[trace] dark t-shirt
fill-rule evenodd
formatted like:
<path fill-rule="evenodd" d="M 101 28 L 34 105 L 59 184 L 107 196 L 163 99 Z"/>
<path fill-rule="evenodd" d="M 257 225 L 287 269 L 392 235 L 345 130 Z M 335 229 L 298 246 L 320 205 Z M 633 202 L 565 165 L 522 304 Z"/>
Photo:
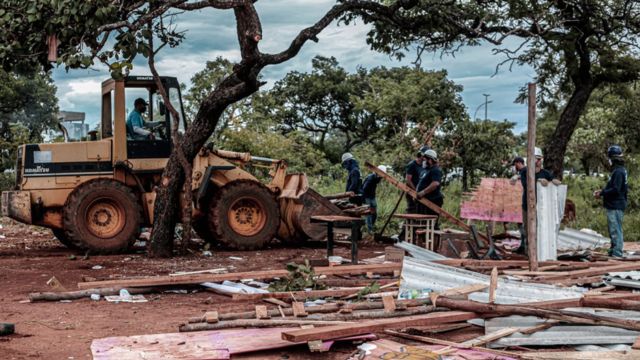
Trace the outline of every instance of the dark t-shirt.
<path fill-rule="evenodd" d="M 411 175 L 412 177 L 411 181 L 415 188 L 417 186 L 421 176 L 425 170 L 422 166 L 422 165 L 417 163 L 416 160 L 412 160 L 412 161 L 408 163 L 405 169 L 405 176 L 407 175 Z"/>
<path fill-rule="evenodd" d="M 433 182 L 439 182 L 440 184 L 434 191 L 430 193 L 425 195 L 425 199 L 432 201 L 437 200 L 443 198 L 441 190 L 442 184 L 441 186 L 443 176 L 441 168 L 437 166 L 433 166 L 435 167 L 427 168 L 423 173 L 417 186 L 417 191 L 421 191 L 425 189 Z"/>
<path fill-rule="evenodd" d="M 522 207 L 525 211 L 527 208 L 527 167 L 520 170 L 520 178 L 522 185 L 523 189 L 522 200 Z M 553 180 L 553 174 L 547 170 L 542 169 L 537 173 L 535 175 L 535 180 L 544 179 L 551 181 Z M 536 188 L 536 197 L 537 195 L 537 186 Z"/>

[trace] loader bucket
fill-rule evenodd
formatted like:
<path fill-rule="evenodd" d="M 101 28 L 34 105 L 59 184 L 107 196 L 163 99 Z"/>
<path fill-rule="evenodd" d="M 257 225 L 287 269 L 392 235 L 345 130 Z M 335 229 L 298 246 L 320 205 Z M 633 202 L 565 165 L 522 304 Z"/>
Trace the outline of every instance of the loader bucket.
<path fill-rule="evenodd" d="M 318 240 L 323 240 L 326 236 L 326 227 L 319 224 L 311 224 L 311 216 L 322 215 L 343 215 L 343 212 L 335 205 L 314 190 L 308 187 L 308 183 L 305 174 L 292 174 L 287 176 L 287 182 L 282 193 L 279 200 L 282 220 L 279 228 L 278 235 L 279 239 L 285 242 L 290 243 L 302 242 L 307 239 Z M 283 196 L 286 192 L 287 197 Z"/>

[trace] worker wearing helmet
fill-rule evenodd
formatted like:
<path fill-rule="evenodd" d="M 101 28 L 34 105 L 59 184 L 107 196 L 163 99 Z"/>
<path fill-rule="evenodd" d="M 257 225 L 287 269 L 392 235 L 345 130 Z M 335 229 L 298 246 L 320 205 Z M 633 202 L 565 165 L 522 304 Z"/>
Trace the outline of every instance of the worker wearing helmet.
<path fill-rule="evenodd" d="M 425 160 L 427 166 L 426 170 L 421 177 L 417 187 L 417 195 L 418 199 L 423 198 L 423 197 L 441 208 L 444 202 L 444 197 L 441 189 L 441 185 L 443 176 L 442 171 L 438 164 L 438 157 L 436 151 L 429 149 L 424 152 Z M 438 213 L 420 203 L 419 204 L 419 213 L 439 216 Z M 436 220 L 435 229 L 439 230 L 438 220 Z"/>
<path fill-rule="evenodd" d="M 527 167 L 522 164 L 516 164 L 516 168 L 520 168 L 519 172 L 520 176 L 520 180 L 523 188 L 522 201 L 523 225 L 520 229 L 521 233 L 521 242 L 519 247 L 516 251 L 517 253 L 526 254 L 527 252 L 527 177 Z M 540 182 L 543 186 L 547 186 L 550 180 L 559 185 L 559 181 L 554 181 L 553 175 L 552 173 L 547 170 L 542 168 L 543 162 L 543 154 L 541 149 L 535 146 L 535 180 Z"/>
<path fill-rule="evenodd" d="M 346 185 L 345 192 L 352 192 L 356 195 L 360 195 L 361 185 L 361 175 L 358 162 L 357 161 L 352 154 L 347 152 L 343 154 L 341 160 L 342 166 L 348 173 L 347 181 Z M 350 201 L 358 203 L 358 198 L 352 198 Z"/>
<path fill-rule="evenodd" d="M 622 257 L 624 241 L 623 232 L 623 218 L 627 203 L 628 183 L 628 179 L 627 172 L 624 166 L 622 147 L 614 145 L 609 147 L 607 154 L 612 171 L 609 180 L 604 189 L 595 192 L 594 195 L 597 199 L 602 198 L 607 215 L 608 229 L 611 240 L 611 247 L 609 251 L 609 255 L 615 257 Z"/>
<path fill-rule="evenodd" d="M 363 198 L 365 203 L 369 206 L 369 213 L 366 218 L 367 229 L 369 233 L 373 233 L 375 223 L 377 219 L 377 207 L 376 194 L 377 186 L 380 182 L 382 178 L 375 173 L 371 173 L 364 179 L 361 192 Z M 383 165 L 379 165 L 378 169 L 386 173 L 387 171 L 387 167 Z"/>
<path fill-rule="evenodd" d="M 416 158 L 407 164 L 405 170 L 405 180 L 408 187 L 414 190 L 416 190 L 419 181 L 421 176 L 425 170 L 425 162 L 424 153 L 430 148 L 425 145 L 420 148 L 416 155 Z M 412 196 L 407 194 L 406 198 L 407 204 L 407 213 L 416 213 L 417 208 L 417 204 Z"/>

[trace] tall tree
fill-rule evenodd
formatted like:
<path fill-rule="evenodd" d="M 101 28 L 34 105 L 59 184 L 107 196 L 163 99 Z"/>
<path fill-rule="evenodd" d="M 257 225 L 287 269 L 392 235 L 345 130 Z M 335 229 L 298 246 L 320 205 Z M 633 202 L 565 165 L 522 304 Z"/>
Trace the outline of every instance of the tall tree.
<path fill-rule="evenodd" d="M 415 5 L 415 1 L 400 0 L 387 6 L 373 0 L 347 0 L 337 3 L 313 25 L 300 31 L 281 52 L 268 54 L 261 52 L 258 45 L 262 38 L 261 20 L 252 0 L 213 0 L 197 1 L 175 0 L 154 0 L 138 2 L 119 0 L 100 0 L 88 2 L 61 0 L 39 0 L 29 1 L 7 0 L 2 3 L 0 22 L 4 30 L 0 35 L 0 61 L 4 69 L 17 69 L 33 63 L 49 66 L 48 57 L 54 44 L 59 44 L 56 50 L 60 62 L 69 67 L 90 67 L 96 59 L 109 65 L 114 77 L 123 76 L 133 65 L 133 59 L 138 55 L 152 57 L 165 45 L 178 46 L 184 35 L 172 27 L 171 15 L 203 9 L 231 10 L 234 14 L 241 59 L 234 67 L 232 73 L 224 78 L 215 89 L 208 93 L 181 141 L 175 146 L 164 171 L 161 185 L 157 191 L 154 213 L 154 223 L 150 251 L 151 256 L 172 256 L 174 230 L 177 220 L 178 195 L 185 179 L 183 164 L 192 160 L 216 128 L 219 120 L 228 106 L 248 97 L 260 88 L 259 74 L 266 66 L 281 64 L 296 56 L 307 41 L 318 41 L 317 35 L 335 20 L 355 10 L 375 15 L 379 19 L 393 19 L 400 10 Z M 155 38 L 158 48 L 149 46 Z M 158 80 L 151 60 L 150 69 Z"/>
<path fill-rule="evenodd" d="M 359 68 L 351 74 L 340 66 L 335 58 L 316 57 L 312 62 L 314 68 L 310 73 L 290 72 L 269 93 L 275 104 L 271 104 L 273 118 L 279 122 L 284 132 L 303 131 L 312 134 L 315 144 L 333 160 L 337 161 L 341 153 L 361 144 L 400 140 L 408 145 L 417 130 L 430 129 L 437 123 L 445 127 L 463 118 L 465 111 L 460 94 L 463 88 L 449 80 L 445 71 L 428 71 L 415 67 L 378 67 L 371 69 Z"/>
<path fill-rule="evenodd" d="M 564 156 L 571 137 L 590 97 L 594 90 L 609 84 L 625 83 L 640 78 L 640 2 L 632 0 L 611 1 L 607 0 L 494 0 L 472 1 L 459 0 L 455 1 L 419 1 L 415 7 L 402 12 L 393 23 L 380 20 L 376 14 L 358 13 L 349 16 L 362 15 L 366 21 L 373 22 L 375 26 L 368 39 L 374 49 L 403 56 L 408 48 L 415 45 L 419 56 L 425 51 L 438 51 L 453 52 L 463 45 L 477 45 L 489 43 L 496 46 L 495 53 L 505 56 L 500 65 L 528 64 L 536 70 L 538 83 L 542 90 L 541 103 L 559 92 L 567 95 L 552 136 L 545 145 L 545 164 L 558 176 L 562 176 Z"/>
<path fill-rule="evenodd" d="M 57 106 L 56 89 L 48 74 L 40 72 L 31 72 L 18 75 L 0 70 L 0 171 L 15 166 L 15 159 L 16 149 L 19 144 L 30 142 L 41 142 L 42 131 L 54 127 L 58 122 L 56 116 L 58 110 Z"/>

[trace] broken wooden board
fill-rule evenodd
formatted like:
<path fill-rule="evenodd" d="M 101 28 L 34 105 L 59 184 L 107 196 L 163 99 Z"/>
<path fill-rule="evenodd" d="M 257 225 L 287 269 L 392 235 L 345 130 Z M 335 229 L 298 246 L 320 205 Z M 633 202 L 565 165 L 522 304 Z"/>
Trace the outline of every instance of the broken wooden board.
<path fill-rule="evenodd" d="M 179 285 L 200 284 L 206 282 L 238 281 L 244 279 L 270 279 L 278 277 L 286 277 L 290 273 L 285 270 L 267 270 L 263 271 L 255 271 L 220 274 L 200 274 L 180 276 L 161 276 L 129 279 L 125 279 L 85 282 L 78 283 L 78 287 L 82 289 L 93 288 L 116 287 L 124 288 L 129 287 L 142 287 L 172 285 Z M 366 274 L 367 272 L 384 273 L 391 273 L 396 270 L 401 270 L 402 264 L 393 263 L 391 264 L 351 265 L 327 267 L 318 267 L 313 269 L 316 275 L 350 275 Z"/>
<path fill-rule="evenodd" d="M 497 355 L 493 353 L 470 349 L 450 348 L 440 345 L 425 345 L 413 346 L 400 343 L 387 339 L 380 339 L 368 343 L 376 346 L 372 351 L 363 358 L 368 360 L 379 359 L 397 360 L 406 359 L 440 359 L 440 355 L 446 354 L 446 359 L 459 360 L 467 360 L 471 359 L 478 360 L 514 360 L 518 358 Z"/>
<path fill-rule="evenodd" d="M 448 312 L 441 312 L 431 313 L 424 315 L 409 316 L 405 317 L 364 321 L 358 323 L 323 327 L 322 328 L 301 330 L 288 331 L 282 332 L 282 338 L 294 342 L 306 342 L 314 340 L 325 340 L 369 333 L 394 328 L 398 328 L 410 326 L 425 326 L 469 320 L 478 316 L 470 312 L 446 311 Z"/>
<path fill-rule="evenodd" d="M 522 223 L 522 206 L 521 202 L 522 186 L 519 181 L 512 185 L 509 179 L 493 178 L 482 178 L 480 184 L 476 190 L 472 192 L 470 199 L 462 202 L 460 210 L 460 217 L 464 219 L 516 223 Z"/>
<path fill-rule="evenodd" d="M 242 329 L 211 331 L 204 331 L 189 333 L 173 333 L 132 336 L 112 337 L 93 340 L 91 349 L 94 360 L 128 360 L 151 359 L 176 360 L 219 360 L 230 359 L 231 355 L 287 347 L 298 344 L 281 339 L 281 332 L 289 330 L 294 330 L 298 328 L 269 328 L 265 329 Z M 347 338 L 339 340 L 375 339 L 375 335 L 369 335 Z"/>

